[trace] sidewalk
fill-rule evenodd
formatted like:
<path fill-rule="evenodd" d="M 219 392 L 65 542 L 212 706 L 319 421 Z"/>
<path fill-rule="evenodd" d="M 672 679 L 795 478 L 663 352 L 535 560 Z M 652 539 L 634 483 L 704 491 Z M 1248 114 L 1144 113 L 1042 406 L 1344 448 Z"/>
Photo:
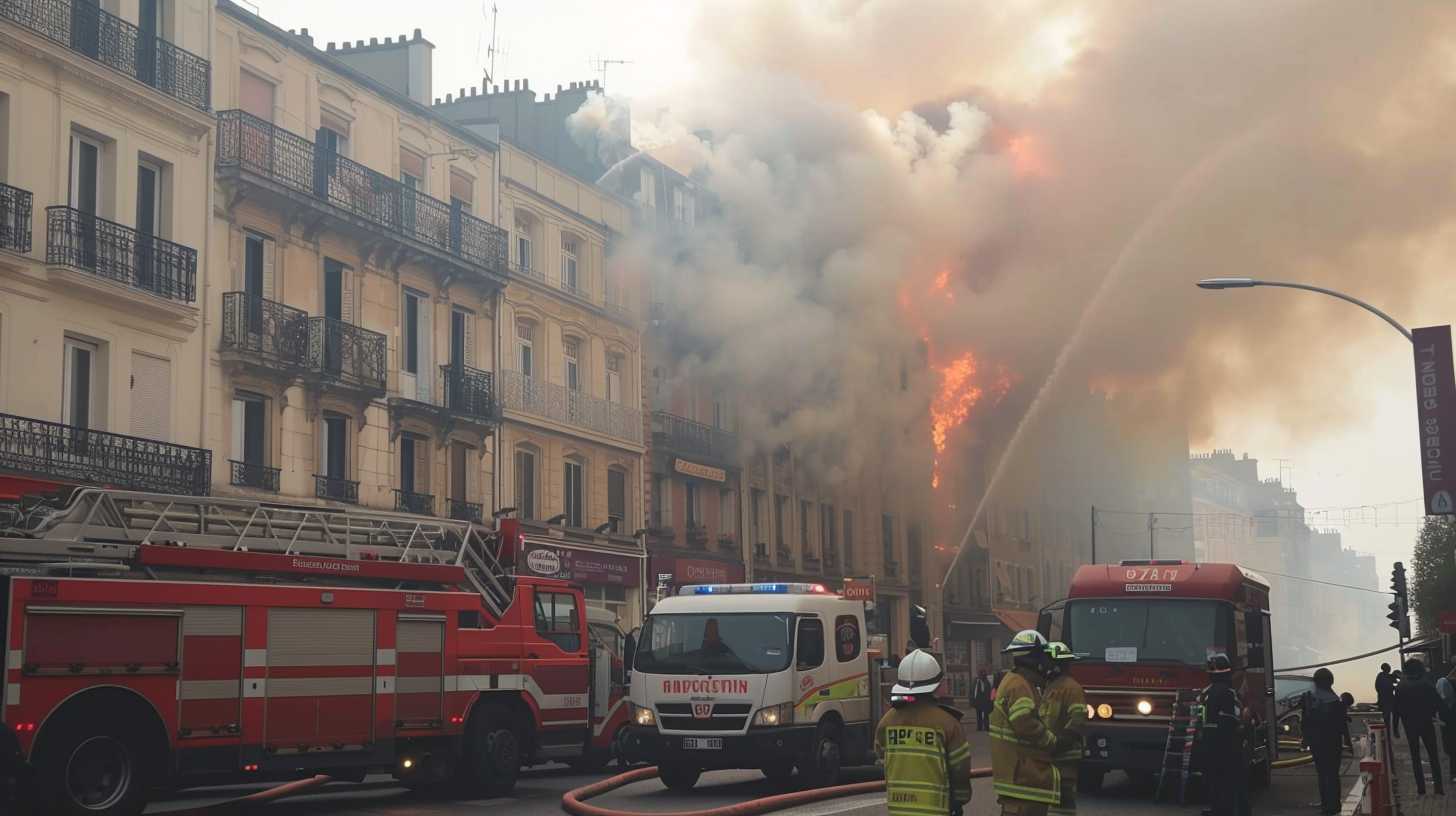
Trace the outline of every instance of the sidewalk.
<path fill-rule="evenodd" d="M 1451 783 L 1452 773 L 1451 758 L 1439 744 L 1438 733 L 1438 748 L 1442 748 L 1440 760 L 1445 781 L 1446 796 L 1436 796 L 1430 774 L 1429 758 L 1425 757 L 1426 793 L 1424 797 L 1417 796 L 1411 754 L 1403 731 L 1400 739 L 1392 739 L 1395 758 L 1395 773 L 1394 777 L 1397 812 L 1400 816 L 1456 816 L 1456 783 Z"/>

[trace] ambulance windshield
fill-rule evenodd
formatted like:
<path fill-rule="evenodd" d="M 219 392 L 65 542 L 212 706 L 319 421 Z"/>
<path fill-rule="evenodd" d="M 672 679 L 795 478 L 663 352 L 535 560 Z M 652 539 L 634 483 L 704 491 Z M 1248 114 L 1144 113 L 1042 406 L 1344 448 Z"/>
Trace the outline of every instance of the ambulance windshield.
<path fill-rule="evenodd" d="M 644 625 L 635 659 L 635 669 L 643 672 L 663 674 L 751 674 L 780 672 L 787 668 L 791 658 L 790 625 L 793 616 L 788 613 L 714 614 L 651 614 Z"/>
<path fill-rule="evenodd" d="M 1161 662 L 1202 665 L 1217 651 L 1231 654 L 1232 608 L 1214 600 L 1090 599 L 1069 601 L 1063 638 L 1083 660 L 1114 663 Z"/>

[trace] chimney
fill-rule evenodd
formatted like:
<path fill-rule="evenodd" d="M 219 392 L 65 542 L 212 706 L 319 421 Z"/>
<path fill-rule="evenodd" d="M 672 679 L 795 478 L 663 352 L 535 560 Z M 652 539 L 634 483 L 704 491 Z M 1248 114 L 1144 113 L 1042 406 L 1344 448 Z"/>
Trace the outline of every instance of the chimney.
<path fill-rule="evenodd" d="M 310 46 L 314 46 L 314 41 L 307 27 L 300 29 L 300 37 L 307 42 Z"/>
<path fill-rule="evenodd" d="M 356 41 L 355 48 L 364 48 L 364 40 L 360 39 Z"/>
<path fill-rule="evenodd" d="M 424 39 L 420 29 L 415 29 L 413 39 L 402 34 L 398 38 L 386 37 L 381 45 L 379 37 L 371 37 L 368 42 L 369 54 L 354 55 L 366 48 L 364 39 L 356 40 L 352 47 L 347 40 L 334 56 L 353 69 L 423 106 L 431 105 L 432 96 L 432 60 L 433 44 Z M 466 96 L 462 87 L 460 98 Z"/>
<path fill-rule="evenodd" d="M 501 87 L 499 83 L 493 85 L 493 93 L 499 94 L 501 91 Z M 508 90 L 508 83 L 507 88 Z"/>
<path fill-rule="evenodd" d="M 331 52 L 335 51 L 336 47 L 336 43 L 331 41 L 327 43 L 326 50 L 327 52 Z"/>
<path fill-rule="evenodd" d="M 475 86 L 470 86 L 470 97 L 474 97 L 478 95 L 478 88 Z"/>
<path fill-rule="evenodd" d="M 370 46 L 377 46 L 379 43 L 378 37 L 370 37 Z"/>
<path fill-rule="evenodd" d="M 414 40 L 419 41 L 423 40 L 422 34 L 422 30 L 419 28 L 414 28 Z"/>
<path fill-rule="evenodd" d="M 445 104 L 452 104 L 452 94 L 447 93 L 445 97 Z"/>

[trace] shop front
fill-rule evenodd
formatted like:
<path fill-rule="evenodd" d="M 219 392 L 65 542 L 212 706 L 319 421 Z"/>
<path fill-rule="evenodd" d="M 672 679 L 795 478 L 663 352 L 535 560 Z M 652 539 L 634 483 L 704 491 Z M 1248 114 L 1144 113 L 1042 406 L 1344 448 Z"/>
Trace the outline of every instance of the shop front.
<path fill-rule="evenodd" d="M 653 584 L 652 601 L 675 594 L 680 587 L 697 584 L 717 584 L 740 583 L 745 582 L 745 567 L 741 560 L 718 559 L 697 557 L 684 557 L 655 553 L 650 557 L 649 570 L 649 582 Z"/>
<path fill-rule="evenodd" d="M 641 624 L 642 608 L 642 573 L 646 558 L 640 551 L 614 550 L 554 537 L 534 535 L 528 532 L 523 537 L 521 547 L 516 556 L 516 574 L 556 578 L 582 586 L 588 604 L 614 612 L 623 631 L 630 631 Z"/>

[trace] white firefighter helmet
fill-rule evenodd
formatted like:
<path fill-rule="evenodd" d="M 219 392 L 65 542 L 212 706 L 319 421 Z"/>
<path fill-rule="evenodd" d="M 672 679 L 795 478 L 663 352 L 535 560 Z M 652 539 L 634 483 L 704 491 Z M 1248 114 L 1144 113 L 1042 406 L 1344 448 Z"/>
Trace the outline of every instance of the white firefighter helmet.
<path fill-rule="evenodd" d="M 937 660 L 928 652 L 917 649 L 904 657 L 898 665 L 897 682 L 891 690 L 892 695 L 912 695 L 933 694 L 939 687 L 943 678 L 942 668 Z"/>

